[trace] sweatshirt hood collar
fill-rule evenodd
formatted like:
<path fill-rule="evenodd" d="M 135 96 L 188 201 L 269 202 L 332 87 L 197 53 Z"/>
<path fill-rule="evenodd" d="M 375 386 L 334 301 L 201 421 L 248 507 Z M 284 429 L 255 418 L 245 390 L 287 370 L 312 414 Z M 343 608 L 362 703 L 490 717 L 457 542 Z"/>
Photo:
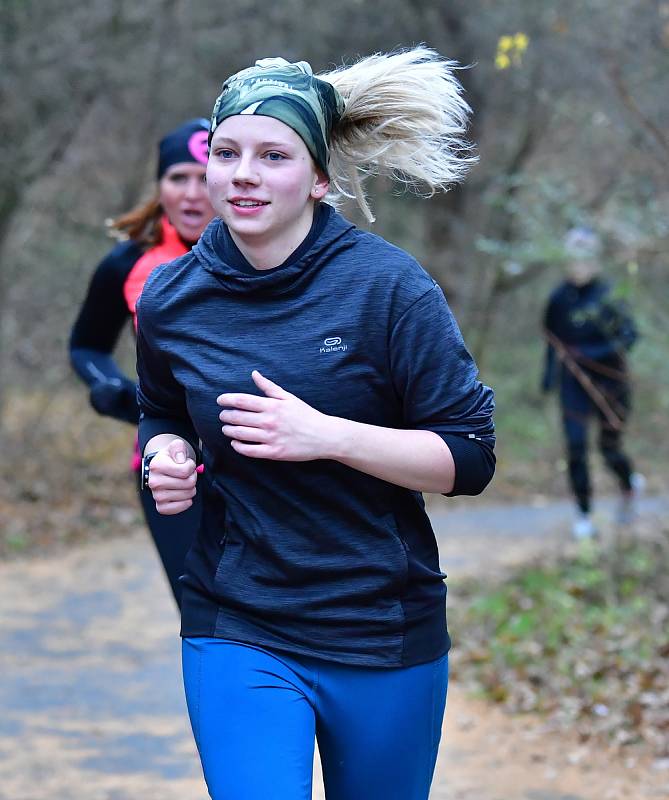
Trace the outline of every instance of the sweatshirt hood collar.
<path fill-rule="evenodd" d="M 237 254 L 232 252 L 230 236 L 224 223 L 218 216 L 209 224 L 191 251 L 202 267 L 216 277 L 228 292 L 238 294 L 283 294 L 311 279 L 326 260 L 319 256 L 330 255 L 353 244 L 350 233 L 356 227 L 332 208 L 326 205 L 327 220 L 321 233 L 308 249 L 294 261 L 289 258 L 287 262 L 275 268 L 255 271 L 251 274 L 234 266 Z"/>

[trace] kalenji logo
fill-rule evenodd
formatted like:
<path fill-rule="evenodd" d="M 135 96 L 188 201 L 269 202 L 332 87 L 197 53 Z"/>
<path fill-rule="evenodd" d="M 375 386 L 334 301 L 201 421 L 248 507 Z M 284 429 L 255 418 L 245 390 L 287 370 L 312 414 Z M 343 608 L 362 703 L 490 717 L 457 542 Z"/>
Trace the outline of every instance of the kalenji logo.
<path fill-rule="evenodd" d="M 319 351 L 320 353 L 337 352 L 344 352 L 348 349 L 348 345 L 342 343 L 341 337 L 329 337 L 323 340 L 323 346 L 320 347 Z"/>

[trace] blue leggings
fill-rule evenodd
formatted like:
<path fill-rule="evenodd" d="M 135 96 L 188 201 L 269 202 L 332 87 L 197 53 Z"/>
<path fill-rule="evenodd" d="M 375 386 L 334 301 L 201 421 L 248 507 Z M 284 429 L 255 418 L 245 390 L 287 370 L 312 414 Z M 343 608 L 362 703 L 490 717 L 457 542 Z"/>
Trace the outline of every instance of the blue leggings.
<path fill-rule="evenodd" d="M 183 640 L 183 671 L 188 709 L 210 796 L 214 800 L 309 800 L 312 796 L 312 770 L 315 738 L 319 746 L 327 800 L 427 800 L 436 760 L 447 692 L 448 660 L 446 655 L 433 662 L 405 668 L 388 669 L 353 667 L 308 657 L 295 657 L 223 639 L 187 638 Z"/>

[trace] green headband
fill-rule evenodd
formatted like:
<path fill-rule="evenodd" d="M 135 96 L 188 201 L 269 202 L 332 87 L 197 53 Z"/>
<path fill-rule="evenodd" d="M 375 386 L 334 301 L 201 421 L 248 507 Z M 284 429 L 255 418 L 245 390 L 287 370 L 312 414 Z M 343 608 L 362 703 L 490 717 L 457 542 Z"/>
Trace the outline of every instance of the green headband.
<path fill-rule="evenodd" d="M 328 175 L 329 147 L 330 135 L 333 127 L 340 118 L 344 109 L 344 100 L 331 84 L 314 76 L 310 65 L 306 62 L 291 63 L 282 58 L 270 58 L 256 61 L 256 65 L 240 71 L 226 81 L 213 109 L 210 126 L 209 143 L 218 125 L 227 118 L 234 115 L 253 114 L 272 117 L 286 124 L 302 138 L 317 165 Z"/>

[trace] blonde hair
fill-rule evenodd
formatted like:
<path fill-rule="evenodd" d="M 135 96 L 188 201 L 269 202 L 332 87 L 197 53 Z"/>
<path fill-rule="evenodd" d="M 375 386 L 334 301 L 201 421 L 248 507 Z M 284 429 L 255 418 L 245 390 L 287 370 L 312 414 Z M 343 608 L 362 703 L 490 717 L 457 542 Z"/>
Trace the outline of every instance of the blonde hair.
<path fill-rule="evenodd" d="M 431 196 L 438 191 L 445 191 L 462 180 L 477 158 L 472 155 L 473 145 L 465 138 L 470 108 L 462 96 L 463 88 L 453 74 L 458 65 L 441 57 L 435 50 L 422 46 L 401 51 L 375 54 L 316 77 L 331 83 L 344 98 L 346 109 L 331 134 L 329 168 L 333 201 L 345 197 L 355 199 L 367 220 L 375 221 L 362 186 L 369 175 L 388 175 L 415 192 Z"/>

